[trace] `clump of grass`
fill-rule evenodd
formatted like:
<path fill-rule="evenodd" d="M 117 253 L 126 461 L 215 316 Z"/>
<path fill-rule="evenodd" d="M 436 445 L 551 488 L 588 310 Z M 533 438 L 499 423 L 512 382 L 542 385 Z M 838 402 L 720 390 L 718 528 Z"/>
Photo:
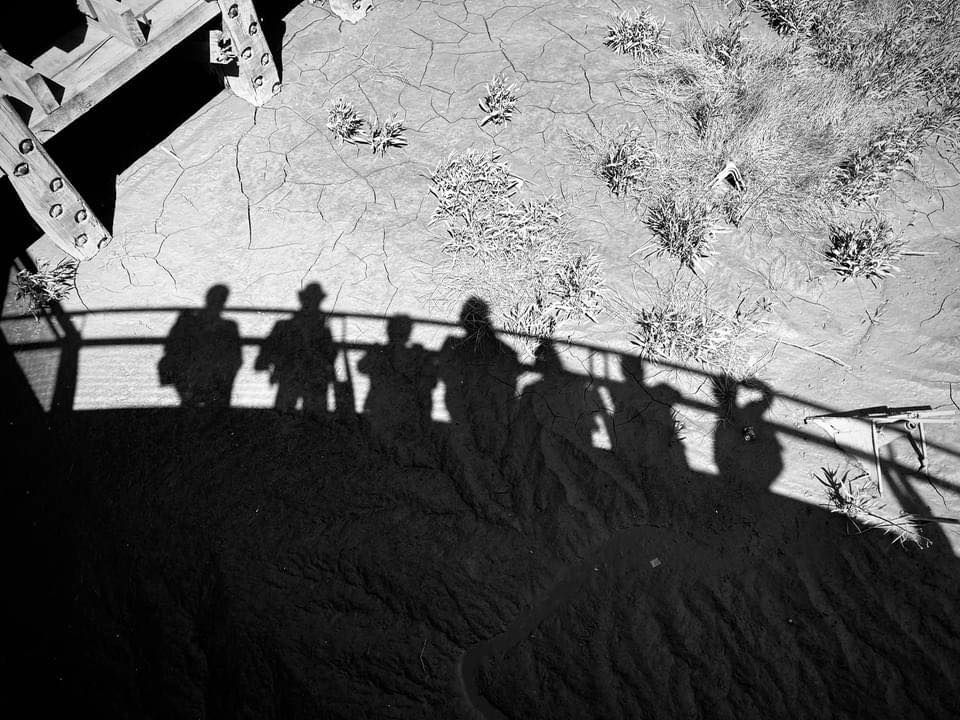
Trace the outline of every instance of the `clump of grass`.
<path fill-rule="evenodd" d="M 851 521 L 859 533 L 872 529 L 879 529 L 893 537 L 893 541 L 903 546 L 909 543 L 920 549 L 929 548 L 933 543 L 922 533 L 921 520 L 912 514 L 904 513 L 891 517 L 881 514 L 883 506 L 878 504 L 878 496 L 872 492 L 872 481 L 864 471 L 854 475 L 848 470 L 841 475 L 839 469 L 832 469 L 824 467 L 816 478 L 825 489 L 826 497 L 826 505 L 831 512 L 843 515 Z"/>
<path fill-rule="evenodd" d="M 519 180 L 491 154 L 469 150 L 441 161 L 434 173 L 432 192 L 439 202 L 432 221 L 444 220 L 448 236 L 441 249 L 454 260 L 443 283 L 457 288 L 458 293 L 471 292 L 488 299 L 507 329 L 526 335 L 540 337 L 549 336 L 558 324 L 568 319 L 595 319 L 604 306 L 603 280 L 598 257 L 576 247 L 564 208 L 557 199 L 515 198 Z"/>
<path fill-rule="evenodd" d="M 619 54 L 629 55 L 638 60 L 650 60 L 656 57 L 664 48 L 664 44 L 661 38 L 664 28 L 664 21 L 658 22 L 650 16 L 650 8 L 645 10 L 635 9 L 631 12 L 621 13 L 607 29 L 607 33 L 603 44 Z"/>
<path fill-rule="evenodd" d="M 630 337 L 631 343 L 638 348 L 640 355 L 653 361 L 660 359 L 682 363 L 695 362 L 721 372 L 734 379 L 740 379 L 745 375 L 749 366 L 750 347 L 760 325 L 753 308 L 747 308 L 742 304 L 735 308 L 714 306 L 709 300 L 705 285 L 689 283 L 673 283 L 666 289 L 660 289 L 650 305 L 637 311 Z"/>
<path fill-rule="evenodd" d="M 336 103 L 330 110 L 326 127 L 339 141 L 341 145 L 345 142 L 353 144 L 364 142 L 366 137 L 365 130 L 366 122 L 356 111 L 353 105 L 339 98 Z"/>
<path fill-rule="evenodd" d="M 724 68 L 732 68 L 737 66 L 741 61 L 744 48 L 742 33 L 747 24 L 746 18 L 741 15 L 732 15 L 726 25 L 718 25 L 704 29 L 687 43 L 694 46 L 698 52 L 710 62 Z"/>
<path fill-rule="evenodd" d="M 635 125 L 626 125 L 616 132 L 608 134 L 599 133 L 596 140 L 589 140 L 569 132 L 567 136 L 577 160 L 606 185 L 616 197 L 628 197 L 643 192 L 648 186 L 649 178 L 655 159 L 653 146 L 644 136 L 642 129 Z"/>
<path fill-rule="evenodd" d="M 490 122 L 496 125 L 502 125 L 511 120 L 514 113 L 518 111 L 519 98 L 518 91 L 520 87 L 516 84 L 507 84 L 506 80 L 502 74 L 498 74 L 487 86 L 485 95 L 480 102 L 481 110 L 486 113 L 480 124 L 482 126 Z"/>
<path fill-rule="evenodd" d="M 391 118 L 383 121 L 377 119 L 369 123 L 370 127 L 369 140 L 373 154 L 383 156 L 388 148 L 407 146 L 407 141 L 405 135 L 405 126 L 396 113 Z"/>
<path fill-rule="evenodd" d="M 52 267 L 48 260 L 38 259 L 36 272 L 25 269 L 20 270 L 15 277 L 15 284 L 17 285 L 16 300 L 26 307 L 38 321 L 43 312 L 49 310 L 52 303 L 64 301 L 74 289 L 78 263 L 70 259 L 63 259 Z"/>
<path fill-rule="evenodd" d="M 840 161 L 834 170 L 832 184 L 842 204 L 847 205 L 875 200 L 891 183 L 896 173 L 913 170 L 916 158 L 930 137 L 939 134 L 950 140 L 955 140 L 957 127 L 960 120 L 960 109 L 949 105 L 935 109 L 926 108 L 909 114 L 898 121 L 881 129 L 849 155 Z"/>
<path fill-rule="evenodd" d="M 809 0 L 752 0 L 752 5 L 778 34 L 786 36 L 806 33 L 815 20 L 815 7 L 816 3 Z"/>
<path fill-rule="evenodd" d="M 866 278 L 874 282 L 890 276 L 900 269 L 894 264 L 902 257 L 904 243 L 903 239 L 895 234 L 889 223 L 881 218 L 873 217 L 864 220 L 857 224 L 845 223 L 831 225 L 829 229 L 829 246 L 825 252 L 825 256 L 835 272 L 843 278 Z"/>
<path fill-rule="evenodd" d="M 478 209 L 513 194 L 519 184 L 519 178 L 510 173 L 506 164 L 500 162 L 496 155 L 469 149 L 462 153 L 450 156 L 439 163 L 432 176 L 433 185 L 431 191 L 438 201 L 438 205 L 432 216 L 431 222 L 457 219 L 469 223 Z"/>
<path fill-rule="evenodd" d="M 700 260 L 710 256 L 713 239 L 713 228 L 710 206 L 702 200 L 671 194 L 658 197 L 648 209 L 643 221 L 653 234 L 658 247 L 657 254 L 673 256 L 684 266 L 695 271 Z"/>

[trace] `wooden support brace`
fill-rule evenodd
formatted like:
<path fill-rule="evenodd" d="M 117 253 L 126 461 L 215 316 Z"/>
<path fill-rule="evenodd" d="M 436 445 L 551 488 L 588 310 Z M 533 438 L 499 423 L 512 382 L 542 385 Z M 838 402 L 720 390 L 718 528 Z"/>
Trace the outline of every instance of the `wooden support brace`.
<path fill-rule="evenodd" d="M 111 240 L 111 236 L 96 216 L 86 205 L 74 186 L 70 183 L 39 141 L 17 113 L 6 97 L 0 96 L 0 167 L 9 177 L 14 188 L 27 210 L 53 242 L 65 252 L 81 260 L 89 259 Z"/>
<path fill-rule="evenodd" d="M 15 59 L 0 47 L 0 93 L 5 92 L 23 102 L 48 114 L 56 110 L 60 103 L 54 92 L 57 86 L 28 65 Z"/>
<path fill-rule="evenodd" d="M 257 106 L 261 106 L 280 90 L 281 84 L 278 71 L 271 51 L 266 41 L 252 0 L 217 0 L 222 12 L 222 21 L 224 32 L 230 37 L 233 49 L 237 56 L 238 72 L 237 77 L 227 77 L 227 83 L 236 94 Z"/>
<path fill-rule="evenodd" d="M 146 44 L 147 39 L 143 29 L 134 12 L 120 0 L 78 0 L 77 4 L 80 11 L 88 17 L 88 22 L 94 23 L 107 33 L 132 46 L 138 48 Z"/>

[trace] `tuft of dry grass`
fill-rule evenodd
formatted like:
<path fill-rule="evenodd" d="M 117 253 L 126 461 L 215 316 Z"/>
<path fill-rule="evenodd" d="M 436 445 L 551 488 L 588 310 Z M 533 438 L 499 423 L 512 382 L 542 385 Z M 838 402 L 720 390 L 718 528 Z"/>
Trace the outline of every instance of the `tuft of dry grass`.
<path fill-rule="evenodd" d="M 752 346 L 759 333 L 760 323 L 755 307 L 745 307 L 743 302 L 735 308 L 716 306 L 709 300 L 707 288 L 700 283 L 676 282 L 666 288 L 660 288 L 657 294 L 647 306 L 637 311 L 630 336 L 631 343 L 637 347 L 641 356 L 655 362 L 659 359 L 682 363 L 696 362 L 735 380 L 743 379 L 749 372 Z"/>
<path fill-rule="evenodd" d="M 37 320 L 44 311 L 49 310 L 52 303 L 59 303 L 66 299 L 74 289 L 78 264 L 73 259 L 63 259 L 53 266 L 46 259 L 38 259 L 36 272 L 23 269 L 16 274 L 14 282 L 17 286 L 16 301 L 25 306 Z"/>
<path fill-rule="evenodd" d="M 329 111 L 326 127 L 339 141 L 341 145 L 345 142 L 355 144 L 363 142 L 366 136 L 365 132 L 366 122 L 357 112 L 353 105 L 340 98 Z"/>
<path fill-rule="evenodd" d="M 653 234 L 658 247 L 657 254 L 672 256 L 689 269 L 695 271 L 701 259 L 709 257 L 713 238 L 713 224 L 711 220 L 711 210 L 708 204 L 698 199 L 670 194 L 657 197 L 649 207 L 643 221 Z"/>
<path fill-rule="evenodd" d="M 432 176 L 433 185 L 431 191 L 438 203 L 430 222 L 444 220 L 470 222 L 478 209 L 497 202 L 500 198 L 512 196 L 521 181 L 511 173 L 494 153 L 484 153 L 471 148 L 461 153 L 451 155 L 439 163 Z"/>
<path fill-rule="evenodd" d="M 515 197 L 518 181 L 494 155 L 469 150 L 441 161 L 434 173 L 432 192 L 439 202 L 432 220 L 444 220 L 448 236 L 441 249 L 454 260 L 446 272 L 444 284 L 488 299 L 506 329 L 532 337 L 529 349 L 533 349 L 541 337 L 547 337 L 565 320 L 594 319 L 604 308 L 605 297 L 600 262 L 594 253 L 581 251 L 574 242 L 563 205 L 555 198 L 535 199 Z"/>
<path fill-rule="evenodd" d="M 887 221 L 878 217 L 872 217 L 855 224 L 849 222 L 831 225 L 829 232 L 829 245 L 824 254 L 834 271 L 843 278 L 866 278 L 873 282 L 884 279 L 900 269 L 895 264 L 902 255 L 905 242 L 901 237 L 895 234 L 893 229 Z"/>
<path fill-rule="evenodd" d="M 566 133 L 578 162 L 596 177 L 604 182 L 614 196 L 623 198 L 644 193 L 648 188 L 649 177 L 655 161 L 654 151 L 651 142 L 644 137 L 642 129 L 635 125 L 626 125 L 616 132 L 608 134 L 600 133 L 595 140 L 589 140 L 573 133 Z"/>
<path fill-rule="evenodd" d="M 369 135 L 369 141 L 373 154 L 378 154 L 382 157 L 389 148 L 407 146 L 407 141 L 405 135 L 405 126 L 396 113 L 390 118 L 383 121 L 377 119 L 369 123 L 370 128 Z"/>
<path fill-rule="evenodd" d="M 880 513 L 884 507 L 878 503 L 878 496 L 872 492 L 872 481 L 866 473 L 862 472 L 852 476 L 848 469 L 841 475 L 839 470 L 824 467 L 816 478 L 824 488 L 826 495 L 826 505 L 831 512 L 843 515 L 850 520 L 860 533 L 873 529 L 878 529 L 893 537 L 893 541 L 903 546 L 909 543 L 920 549 L 928 548 L 933 544 L 923 533 L 920 519 L 910 513 L 902 513 L 894 517 L 889 517 Z"/>
<path fill-rule="evenodd" d="M 643 10 L 636 8 L 631 11 L 621 13 L 607 29 L 607 34 L 604 39 L 604 45 L 619 54 L 628 55 L 639 61 L 650 60 L 659 54 L 664 47 L 662 37 L 665 25 L 663 21 L 656 21 L 651 17 L 649 8 Z"/>
<path fill-rule="evenodd" d="M 506 80 L 502 74 L 498 74 L 487 86 L 485 95 L 480 102 L 480 108 L 486 114 L 479 125 L 483 126 L 490 122 L 496 125 L 502 125 L 511 120 L 514 113 L 518 112 L 519 98 L 518 91 L 520 87 L 516 84 L 507 84 Z"/>

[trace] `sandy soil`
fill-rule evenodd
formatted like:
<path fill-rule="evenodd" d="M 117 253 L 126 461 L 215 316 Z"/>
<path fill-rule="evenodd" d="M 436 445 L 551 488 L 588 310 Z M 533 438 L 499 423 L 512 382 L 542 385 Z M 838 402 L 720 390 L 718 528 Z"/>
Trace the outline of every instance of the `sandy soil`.
<path fill-rule="evenodd" d="M 440 158 L 469 147 L 496 150 L 524 180 L 524 193 L 566 199 L 579 243 L 599 249 L 612 292 L 639 303 L 676 268 L 633 253 L 650 239 L 634 211 L 571 163 L 565 132 L 622 125 L 637 114 L 620 89 L 631 63 L 601 46 L 614 3 L 381 2 L 357 24 L 342 23 L 322 7 L 304 4 L 271 21 L 284 73 L 284 92 L 260 110 L 222 92 L 121 169 L 115 183 L 114 243 L 79 269 L 78 294 L 41 324 L 17 307 L 9 273 L 4 310 L 4 426 L 12 443 L 4 558 L 13 580 L 5 609 L 14 626 L 3 654 L 4 674 L 34 708 L 131 717 L 839 717 L 955 717 L 960 709 L 959 525 L 942 522 L 925 525 L 931 548 L 901 547 L 877 531 L 857 535 L 843 518 L 829 513 L 815 471 L 873 464 L 865 426 L 844 453 L 804 416 L 878 405 L 955 408 L 960 398 L 958 194 L 902 184 L 890 202 L 919 256 L 905 257 L 900 274 L 876 287 L 813 271 L 815 243 L 726 232 L 706 272 L 717 298 L 766 297 L 771 306 L 764 331 L 775 353 L 724 425 L 702 369 L 643 364 L 631 355 L 625 313 L 609 311 L 598 323 L 561 327 L 551 353 L 534 360 L 514 338 L 459 324 L 465 296 L 449 285 L 440 227 L 431 226 L 430 175 Z M 923 476 L 908 438 L 900 434 L 883 449 L 886 513 L 960 518 L 960 424 L 928 426 L 931 473 Z M 370 115 L 406 117 L 409 145 L 380 157 L 334 142 L 324 126 L 330 104 L 342 96 Z M 522 113 L 504 127 L 480 126 L 482 89 L 497 71 L 523 82 Z M 691 18 L 678 2 L 653 7 L 676 26 Z M 226 287 L 225 310 L 200 312 L 213 286 Z M 925 167 L 945 187 L 957 180 L 932 153 Z M 28 247 L 31 258 L 58 256 L 42 238 Z M 98 132 L 91 122 L 64 140 Z M 303 355 L 303 342 L 333 351 Z"/>

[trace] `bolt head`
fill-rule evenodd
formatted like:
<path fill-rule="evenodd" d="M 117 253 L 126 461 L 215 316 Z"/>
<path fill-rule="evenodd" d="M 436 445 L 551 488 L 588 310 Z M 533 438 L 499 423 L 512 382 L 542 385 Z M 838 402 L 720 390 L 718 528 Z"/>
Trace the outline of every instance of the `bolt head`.
<path fill-rule="evenodd" d="M 232 18 L 236 18 L 239 14 L 239 10 L 238 5 L 234 4 L 229 7 L 227 13 L 228 17 Z"/>
<path fill-rule="evenodd" d="M 277 82 L 272 86 L 272 91 L 274 94 L 279 93 L 282 87 L 282 86 L 281 82 Z"/>
<path fill-rule="evenodd" d="M 75 215 L 75 221 L 78 223 L 82 223 L 87 219 L 88 215 L 87 211 L 84 209 L 80 209 Z"/>
<path fill-rule="evenodd" d="M 263 83 L 263 76 L 257 76 L 253 81 L 253 85 L 256 87 L 261 87 Z"/>
<path fill-rule="evenodd" d="M 23 177 L 29 173 L 29 166 L 25 163 L 18 163 L 14 168 L 13 174 L 18 177 Z"/>
<path fill-rule="evenodd" d="M 250 58 L 252 54 L 252 49 L 249 47 L 245 47 L 241 52 L 241 57 L 245 59 L 249 59 Z"/>
<path fill-rule="evenodd" d="M 55 204 L 50 208 L 49 213 L 52 218 L 57 218 L 61 216 L 63 212 L 62 204 Z"/>
<path fill-rule="evenodd" d="M 74 243 L 76 247 L 80 247 L 84 246 L 87 242 L 88 238 L 86 234 L 81 234 L 75 237 Z"/>
<path fill-rule="evenodd" d="M 58 177 L 54 177 L 50 182 L 49 186 L 51 191 L 56 192 L 62 189 L 64 184 L 63 180 Z"/>
<path fill-rule="evenodd" d="M 261 58 L 261 65 L 265 66 L 269 65 L 271 59 L 269 53 L 264 53 Z"/>
<path fill-rule="evenodd" d="M 19 151 L 23 154 L 27 154 L 33 151 L 35 146 L 31 139 L 27 138 L 22 140 L 19 144 Z"/>
<path fill-rule="evenodd" d="M 253 22 L 249 25 L 248 32 L 251 35 L 255 35 L 258 33 L 259 29 L 257 22 Z"/>

